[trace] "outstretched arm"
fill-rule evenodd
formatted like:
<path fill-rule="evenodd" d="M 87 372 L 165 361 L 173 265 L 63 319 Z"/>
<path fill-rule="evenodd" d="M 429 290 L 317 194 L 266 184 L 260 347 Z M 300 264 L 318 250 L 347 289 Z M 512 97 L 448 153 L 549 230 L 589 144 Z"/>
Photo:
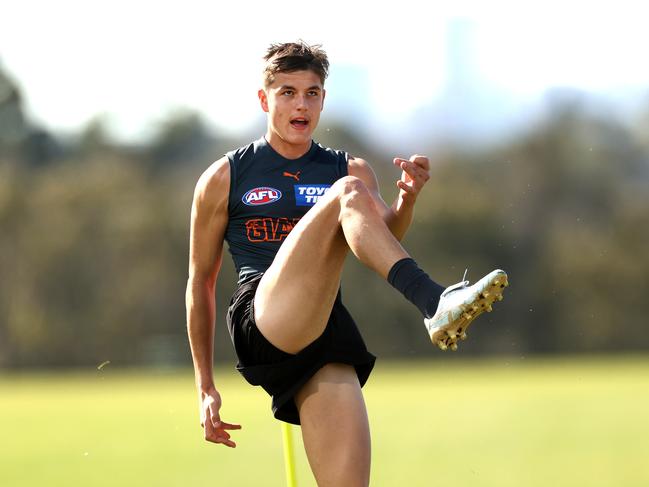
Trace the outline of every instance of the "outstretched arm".
<path fill-rule="evenodd" d="M 377 210 L 381 213 L 386 224 L 397 239 L 401 240 L 405 235 L 412 221 L 415 202 L 419 193 L 430 177 L 429 172 L 430 167 L 428 157 L 419 155 L 412 155 L 409 160 L 398 158 L 393 159 L 394 164 L 402 169 L 402 176 L 396 183 L 400 193 L 389 208 L 380 195 L 378 182 L 375 174 L 370 165 L 364 159 L 350 157 L 348 169 L 350 175 L 360 178 L 370 191 L 373 196 Z"/>
<path fill-rule="evenodd" d="M 224 423 L 220 418 L 221 397 L 215 386 L 212 372 L 215 319 L 215 286 L 221 263 L 224 237 L 228 219 L 228 199 L 230 180 L 229 164 L 227 158 L 222 158 L 205 171 L 197 183 L 194 195 L 191 216 L 189 264 L 189 275 L 186 292 L 187 327 L 195 374 L 196 385 L 198 393 L 201 423 L 207 441 L 224 444 L 230 447 L 236 446 L 226 430 L 239 429 L 239 425 Z"/>

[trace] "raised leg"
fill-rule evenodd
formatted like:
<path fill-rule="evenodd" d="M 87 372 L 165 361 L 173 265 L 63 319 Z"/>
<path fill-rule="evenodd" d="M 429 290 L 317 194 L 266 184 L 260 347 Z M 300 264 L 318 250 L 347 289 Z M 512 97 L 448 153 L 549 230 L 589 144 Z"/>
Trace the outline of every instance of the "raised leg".
<path fill-rule="evenodd" d="M 261 333 L 278 348 L 289 353 L 296 353 L 316 339 L 324 330 L 340 284 L 340 278 L 345 258 L 350 249 L 359 260 L 385 278 L 393 264 L 408 255 L 392 234 L 376 209 L 374 200 L 361 180 L 348 176 L 337 181 L 326 195 L 305 215 L 288 236 L 259 284 L 254 301 L 256 323 Z"/>

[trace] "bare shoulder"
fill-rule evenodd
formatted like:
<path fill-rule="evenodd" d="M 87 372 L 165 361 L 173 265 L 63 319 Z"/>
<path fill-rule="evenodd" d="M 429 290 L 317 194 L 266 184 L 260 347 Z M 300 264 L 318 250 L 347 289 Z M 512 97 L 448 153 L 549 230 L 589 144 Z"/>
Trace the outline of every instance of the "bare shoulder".
<path fill-rule="evenodd" d="M 210 165 L 199 178 L 194 191 L 194 200 L 195 204 L 200 203 L 219 206 L 219 203 L 227 202 L 230 188 L 230 165 L 227 157 L 225 156 Z"/>
<path fill-rule="evenodd" d="M 349 169 L 354 169 L 370 167 L 368 162 L 364 159 L 359 157 L 354 156 L 350 154 L 348 160 L 348 165 Z"/>
<path fill-rule="evenodd" d="M 350 155 L 348 161 L 348 174 L 360 179 L 369 187 L 373 189 L 379 186 L 375 174 L 369 163 L 364 159 Z"/>

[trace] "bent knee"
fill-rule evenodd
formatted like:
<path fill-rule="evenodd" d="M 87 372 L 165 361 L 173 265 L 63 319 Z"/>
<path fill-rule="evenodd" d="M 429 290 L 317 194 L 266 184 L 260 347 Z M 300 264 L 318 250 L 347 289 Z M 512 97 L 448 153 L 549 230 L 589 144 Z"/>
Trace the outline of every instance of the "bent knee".
<path fill-rule="evenodd" d="M 370 193 L 364 182 L 359 178 L 352 176 L 345 176 L 335 182 L 332 188 L 336 193 L 338 197 L 343 204 L 343 206 L 352 205 L 359 202 L 372 200 Z"/>
<path fill-rule="evenodd" d="M 332 189 L 342 194 L 354 192 L 364 192 L 368 191 L 366 185 L 362 180 L 357 177 L 348 175 L 343 177 L 339 179 L 333 184 Z"/>

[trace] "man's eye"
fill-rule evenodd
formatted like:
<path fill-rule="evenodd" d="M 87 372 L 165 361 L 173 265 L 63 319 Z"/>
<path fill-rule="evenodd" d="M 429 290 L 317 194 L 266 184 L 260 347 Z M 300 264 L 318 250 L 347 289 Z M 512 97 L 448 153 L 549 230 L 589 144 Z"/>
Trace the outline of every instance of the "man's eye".
<path fill-rule="evenodd" d="M 311 96 L 317 96 L 318 94 L 318 92 L 316 91 L 310 91 L 307 93 Z"/>
<path fill-rule="evenodd" d="M 293 94 L 293 91 L 291 90 L 284 90 L 286 91 L 282 92 L 282 95 L 289 95 L 289 96 Z"/>

